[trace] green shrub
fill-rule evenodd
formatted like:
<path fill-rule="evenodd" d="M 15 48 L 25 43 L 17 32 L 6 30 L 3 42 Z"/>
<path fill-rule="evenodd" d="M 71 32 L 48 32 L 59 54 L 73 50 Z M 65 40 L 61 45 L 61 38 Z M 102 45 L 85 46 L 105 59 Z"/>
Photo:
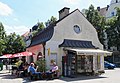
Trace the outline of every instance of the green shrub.
<path fill-rule="evenodd" d="M 46 70 L 46 66 L 45 59 L 43 58 L 41 58 L 35 62 L 38 67 L 37 71 L 38 70 L 40 72 L 45 72 Z"/>

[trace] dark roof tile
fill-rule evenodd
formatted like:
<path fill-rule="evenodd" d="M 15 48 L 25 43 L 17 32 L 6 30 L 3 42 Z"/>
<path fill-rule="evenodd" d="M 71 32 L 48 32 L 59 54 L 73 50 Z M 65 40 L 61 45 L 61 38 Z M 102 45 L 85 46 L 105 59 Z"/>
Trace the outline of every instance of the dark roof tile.
<path fill-rule="evenodd" d="M 80 48 L 97 48 L 91 43 L 93 42 L 89 41 L 78 40 L 64 39 L 63 43 L 58 46 L 61 47 L 67 47 Z"/>

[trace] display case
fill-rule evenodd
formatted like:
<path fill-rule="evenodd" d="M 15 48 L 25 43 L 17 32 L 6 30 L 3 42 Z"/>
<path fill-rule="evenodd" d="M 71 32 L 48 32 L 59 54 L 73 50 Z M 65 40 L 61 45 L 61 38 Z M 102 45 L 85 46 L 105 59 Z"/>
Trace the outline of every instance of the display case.
<path fill-rule="evenodd" d="M 76 54 L 69 52 L 68 52 L 67 56 L 64 56 L 63 58 L 63 62 L 62 60 L 63 64 L 62 62 L 63 68 L 63 75 L 69 77 L 75 77 L 76 73 L 77 73 L 76 70 L 76 65 L 77 67 L 76 62 Z M 64 62 L 64 60 L 65 60 L 65 61 Z"/>

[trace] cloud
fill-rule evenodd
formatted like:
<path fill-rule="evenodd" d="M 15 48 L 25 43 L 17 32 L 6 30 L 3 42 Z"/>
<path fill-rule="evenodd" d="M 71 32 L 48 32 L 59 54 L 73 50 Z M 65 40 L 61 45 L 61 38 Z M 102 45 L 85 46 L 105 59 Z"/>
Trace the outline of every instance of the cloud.
<path fill-rule="evenodd" d="M 18 22 L 19 20 L 17 18 L 13 18 L 14 21 Z"/>
<path fill-rule="evenodd" d="M 80 0 L 64 0 L 64 2 L 66 2 L 67 4 L 76 5 L 74 4 L 79 4 Z"/>
<path fill-rule="evenodd" d="M 21 35 L 30 30 L 29 29 L 29 28 L 25 26 L 20 25 L 22 26 L 11 26 L 3 24 L 6 32 L 8 34 L 15 32 L 17 34 Z"/>
<path fill-rule="evenodd" d="M 8 5 L 1 2 L 0 3 L 0 15 L 3 16 L 7 16 L 11 15 L 13 11 Z"/>

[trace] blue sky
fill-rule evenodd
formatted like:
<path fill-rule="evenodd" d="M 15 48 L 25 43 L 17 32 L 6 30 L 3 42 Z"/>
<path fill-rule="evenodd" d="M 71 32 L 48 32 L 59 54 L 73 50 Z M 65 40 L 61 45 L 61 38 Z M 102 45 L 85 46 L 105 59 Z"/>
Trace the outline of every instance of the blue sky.
<path fill-rule="evenodd" d="M 50 19 L 51 16 L 57 17 L 58 20 L 58 11 L 64 7 L 68 7 L 70 8 L 70 12 L 77 8 L 80 10 L 85 9 L 83 8 L 88 9 L 88 6 L 89 8 L 90 4 L 92 4 L 96 7 L 100 6 L 101 8 L 103 7 L 107 7 L 105 6 L 109 5 L 111 0 L 0 0 L 0 22 L 2 22 L 7 33 L 7 34 L 15 32 L 20 35 L 26 32 L 27 31 L 39 21 L 40 22 L 45 22 L 49 19 Z"/>

